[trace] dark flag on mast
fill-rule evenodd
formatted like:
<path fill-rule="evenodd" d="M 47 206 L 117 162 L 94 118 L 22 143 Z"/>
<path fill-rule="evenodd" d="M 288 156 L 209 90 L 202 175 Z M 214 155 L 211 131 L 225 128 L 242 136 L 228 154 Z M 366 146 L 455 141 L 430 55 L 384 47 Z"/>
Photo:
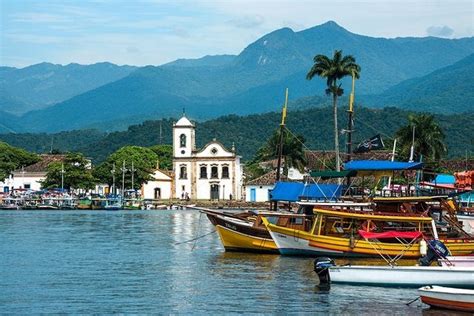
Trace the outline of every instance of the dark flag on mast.
<path fill-rule="evenodd" d="M 383 142 L 380 134 L 377 135 L 360 143 L 357 148 L 352 152 L 357 153 L 363 153 L 368 152 L 372 150 L 379 150 L 384 148 L 384 144 Z"/>

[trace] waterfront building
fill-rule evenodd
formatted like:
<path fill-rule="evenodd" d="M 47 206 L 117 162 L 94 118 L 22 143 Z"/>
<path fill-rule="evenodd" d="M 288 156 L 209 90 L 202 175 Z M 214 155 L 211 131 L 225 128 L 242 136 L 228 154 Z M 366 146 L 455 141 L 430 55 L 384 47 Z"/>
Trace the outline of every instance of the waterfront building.
<path fill-rule="evenodd" d="M 269 201 L 269 195 L 275 184 L 276 178 L 276 170 L 273 170 L 257 178 L 247 182 L 245 185 L 245 202 L 265 202 Z"/>
<path fill-rule="evenodd" d="M 174 198 L 185 199 L 222 200 L 237 199 L 241 199 L 242 177 L 242 169 L 240 163 L 240 157 L 236 153 L 234 145 L 231 150 L 226 149 L 223 144 L 214 139 L 208 143 L 201 149 L 196 149 L 195 142 L 195 126 L 184 114 L 181 119 L 173 125 L 173 160 L 174 182 Z"/>
<path fill-rule="evenodd" d="M 153 179 L 143 184 L 141 190 L 141 194 L 142 198 L 146 199 L 161 200 L 170 200 L 173 196 L 173 175 L 171 171 L 164 170 L 160 170 L 158 165 L 151 175 Z"/>
<path fill-rule="evenodd" d="M 47 168 L 50 163 L 64 160 L 64 155 L 45 155 L 41 155 L 41 160 L 37 163 L 14 170 L 0 185 L 2 185 L 3 192 L 11 191 L 16 189 L 20 189 L 31 190 L 36 191 L 41 190 L 42 181 L 46 180 Z"/>

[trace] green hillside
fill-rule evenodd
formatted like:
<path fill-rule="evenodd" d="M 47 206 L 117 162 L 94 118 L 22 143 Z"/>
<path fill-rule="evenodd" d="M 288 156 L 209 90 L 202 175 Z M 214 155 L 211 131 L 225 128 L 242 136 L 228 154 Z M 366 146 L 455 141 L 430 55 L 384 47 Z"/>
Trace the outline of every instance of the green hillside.
<path fill-rule="evenodd" d="M 0 134 L 0 139 L 14 146 L 37 152 L 49 151 L 51 139 L 54 139 L 54 147 L 63 151 L 70 150 L 76 150 L 81 151 L 96 162 L 102 161 L 112 152 L 125 145 L 151 146 L 157 144 L 171 144 L 173 119 L 163 119 L 130 126 L 126 131 L 103 134 L 92 131 L 74 131 L 66 133 L 50 134 Z M 280 112 L 245 116 L 229 115 L 197 124 L 196 136 L 197 140 L 197 146 L 201 147 L 214 138 L 216 138 L 229 148 L 234 143 L 238 153 L 246 160 L 250 160 L 256 151 L 279 125 L 280 119 Z M 316 150 L 331 150 L 333 142 L 332 108 L 328 107 L 322 108 L 307 108 L 300 110 L 294 110 L 290 108 L 287 124 L 288 128 L 296 134 L 301 134 L 306 138 L 306 147 Z M 387 141 L 401 125 L 406 124 L 409 112 L 394 108 L 377 109 L 357 108 L 355 118 L 355 130 L 354 139 L 355 143 L 379 133 Z M 435 115 L 446 134 L 446 142 L 448 146 L 448 153 L 450 157 L 464 156 L 466 151 L 474 153 L 474 133 L 472 126 L 474 114 Z M 340 114 L 340 123 L 343 128 L 347 123 L 346 117 Z M 344 137 L 341 141 L 341 148 L 343 147 Z"/>
<path fill-rule="evenodd" d="M 474 53 L 450 66 L 442 68 L 422 77 L 407 80 L 389 89 L 382 94 L 377 96 L 367 97 L 367 105 L 376 106 L 395 106 L 406 109 L 415 109 L 418 111 L 425 111 L 443 113 L 449 113 L 474 112 L 474 83 L 473 79 L 474 67 Z"/>

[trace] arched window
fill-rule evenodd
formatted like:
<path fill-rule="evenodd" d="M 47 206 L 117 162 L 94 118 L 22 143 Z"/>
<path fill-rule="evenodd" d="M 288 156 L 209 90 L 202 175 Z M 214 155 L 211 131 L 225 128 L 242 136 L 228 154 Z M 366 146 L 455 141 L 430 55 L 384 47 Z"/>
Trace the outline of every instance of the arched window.
<path fill-rule="evenodd" d="M 180 166 L 180 170 L 179 177 L 181 179 L 187 179 L 187 170 L 186 166 Z"/>
<path fill-rule="evenodd" d="M 207 166 L 203 165 L 205 166 L 201 166 L 200 169 L 200 178 L 205 179 L 207 179 Z"/>
<path fill-rule="evenodd" d="M 186 147 L 186 136 L 185 134 L 181 134 L 180 137 L 180 147 Z"/>
<path fill-rule="evenodd" d="M 227 166 L 223 166 L 222 169 L 222 178 L 228 179 L 229 177 L 229 167 Z"/>
<path fill-rule="evenodd" d="M 211 169 L 211 178 L 218 178 L 218 167 L 216 166 L 212 166 Z"/>

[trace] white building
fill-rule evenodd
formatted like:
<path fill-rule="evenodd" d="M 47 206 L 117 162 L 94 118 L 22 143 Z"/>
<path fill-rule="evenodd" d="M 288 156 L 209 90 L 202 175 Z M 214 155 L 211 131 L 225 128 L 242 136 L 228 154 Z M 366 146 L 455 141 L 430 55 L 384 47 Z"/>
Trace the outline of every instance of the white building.
<path fill-rule="evenodd" d="M 184 199 L 188 198 L 193 199 L 216 200 L 241 199 L 242 177 L 242 169 L 240 163 L 240 157 L 236 155 L 234 147 L 230 152 L 222 144 L 215 139 L 207 144 L 201 150 L 196 150 L 195 143 L 195 125 L 184 116 L 173 126 L 173 159 L 174 181 L 174 197 Z"/>
<path fill-rule="evenodd" d="M 250 181 L 245 184 L 245 202 L 265 202 L 269 201 L 269 193 L 273 188 L 275 184 L 276 180 L 276 170 L 273 170 L 257 178 Z"/>
<path fill-rule="evenodd" d="M 8 178 L 1 182 L 0 183 L 3 192 L 11 191 L 16 189 L 20 189 L 31 190 L 36 191 L 41 190 L 41 182 L 46 179 L 47 172 L 47 168 L 50 163 L 64 160 L 64 155 L 41 155 L 41 160 L 34 164 L 12 171 Z"/>
<path fill-rule="evenodd" d="M 151 175 L 153 179 L 142 185 L 141 192 L 141 196 L 145 199 L 163 200 L 167 200 L 171 199 L 173 195 L 172 193 L 173 189 L 172 176 L 171 172 L 159 169 L 155 169 Z"/>

